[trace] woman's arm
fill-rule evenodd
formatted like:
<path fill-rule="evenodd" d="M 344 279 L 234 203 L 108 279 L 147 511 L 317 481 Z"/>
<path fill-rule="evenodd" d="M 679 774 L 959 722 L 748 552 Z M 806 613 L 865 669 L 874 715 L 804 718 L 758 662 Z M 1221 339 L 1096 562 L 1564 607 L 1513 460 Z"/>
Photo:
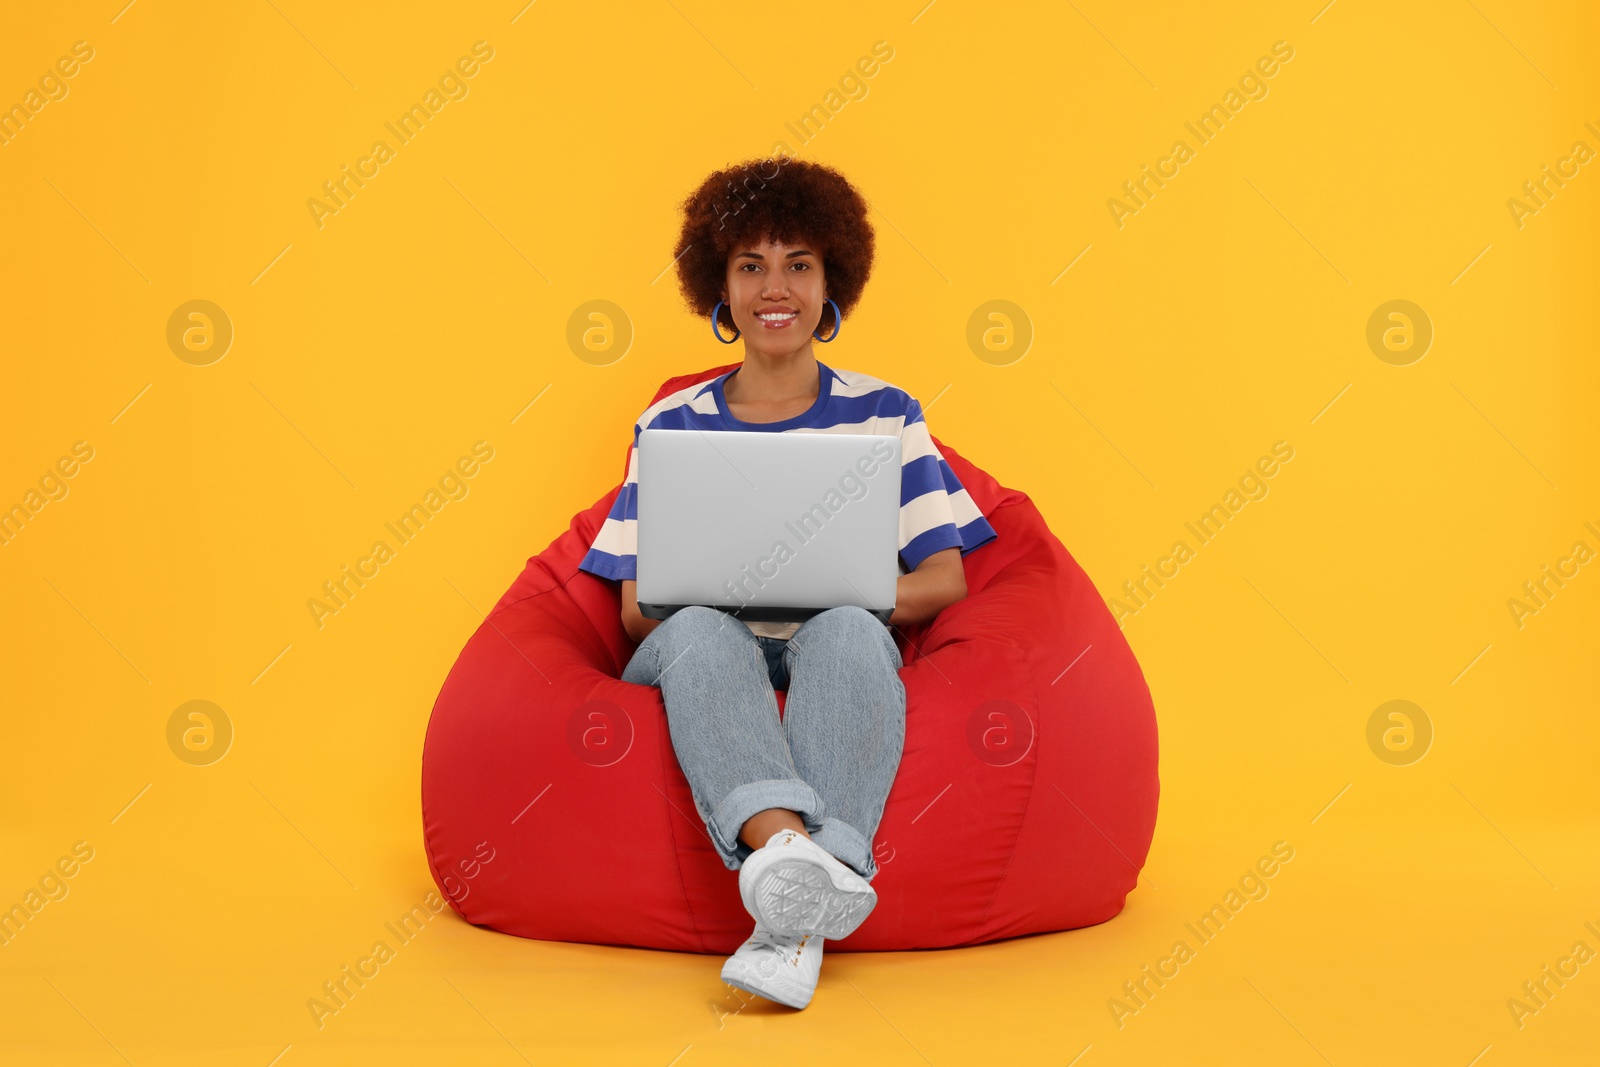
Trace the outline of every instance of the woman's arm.
<path fill-rule="evenodd" d="M 622 580 L 621 585 L 621 615 L 623 627 L 636 646 L 657 626 L 666 620 L 645 618 L 639 611 L 636 593 L 636 580 Z"/>
<path fill-rule="evenodd" d="M 890 625 L 917 625 L 932 620 L 944 608 L 966 597 L 967 591 L 960 548 L 952 547 L 934 553 L 925 558 L 913 572 L 900 576 L 897 580 L 897 603 L 890 620 Z"/>

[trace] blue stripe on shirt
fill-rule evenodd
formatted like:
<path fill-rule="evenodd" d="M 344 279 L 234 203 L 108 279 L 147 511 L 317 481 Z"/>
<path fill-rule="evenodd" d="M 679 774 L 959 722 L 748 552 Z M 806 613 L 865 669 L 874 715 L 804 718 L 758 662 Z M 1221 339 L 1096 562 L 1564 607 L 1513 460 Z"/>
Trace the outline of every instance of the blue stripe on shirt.
<path fill-rule="evenodd" d="M 637 581 L 636 565 L 637 555 L 617 556 L 591 547 L 580 564 L 578 569 L 595 574 L 600 577 L 618 581 L 627 580 Z"/>

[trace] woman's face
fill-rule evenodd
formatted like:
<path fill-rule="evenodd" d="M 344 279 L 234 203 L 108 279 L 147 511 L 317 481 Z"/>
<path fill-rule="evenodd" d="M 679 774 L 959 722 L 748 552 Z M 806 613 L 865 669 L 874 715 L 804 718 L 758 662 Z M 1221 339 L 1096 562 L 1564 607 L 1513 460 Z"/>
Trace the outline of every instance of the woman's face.
<path fill-rule="evenodd" d="M 809 350 L 827 300 L 822 258 L 811 243 L 781 244 L 769 240 L 759 244 L 743 244 L 730 251 L 722 297 L 727 303 L 748 351 L 753 350 L 776 357 Z"/>

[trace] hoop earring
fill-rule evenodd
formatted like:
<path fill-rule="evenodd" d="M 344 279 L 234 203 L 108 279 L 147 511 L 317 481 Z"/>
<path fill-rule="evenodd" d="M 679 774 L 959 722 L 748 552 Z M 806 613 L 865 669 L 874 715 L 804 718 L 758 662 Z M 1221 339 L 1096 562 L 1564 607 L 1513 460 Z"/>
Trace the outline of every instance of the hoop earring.
<path fill-rule="evenodd" d="M 736 342 L 742 334 L 735 325 L 735 333 L 732 339 L 724 339 L 720 332 L 718 324 L 718 313 L 725 302 L 719 301 L 711 314 L 711 328 L 718 341 L 724 344 L 731 344 Z"/>
<path fill-rule="evenodd" d="M 836 326 L 831 336 L 823 338 L 814 331 L 813 338 L 822 343 L 831 343 L 837 339 L 842 328 L 842 315 L 838 306 L 832 298 L 828 298 L 827 303 L 832 306 L 836 317 Z"/>

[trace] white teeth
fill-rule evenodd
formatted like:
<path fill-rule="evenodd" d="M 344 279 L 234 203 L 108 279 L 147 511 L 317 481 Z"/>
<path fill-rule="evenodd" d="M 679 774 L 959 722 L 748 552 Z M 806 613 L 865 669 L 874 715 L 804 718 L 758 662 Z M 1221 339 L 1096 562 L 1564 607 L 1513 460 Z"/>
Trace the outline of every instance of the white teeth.
<path fill-rule="evenodd" d="M 796 317 L 794 313 L 772 313 L 768 314 L 762 314 L 758 316 L 761 320 L 770 322 L 775 321 L 785 321 L 790 320 Z"/>

